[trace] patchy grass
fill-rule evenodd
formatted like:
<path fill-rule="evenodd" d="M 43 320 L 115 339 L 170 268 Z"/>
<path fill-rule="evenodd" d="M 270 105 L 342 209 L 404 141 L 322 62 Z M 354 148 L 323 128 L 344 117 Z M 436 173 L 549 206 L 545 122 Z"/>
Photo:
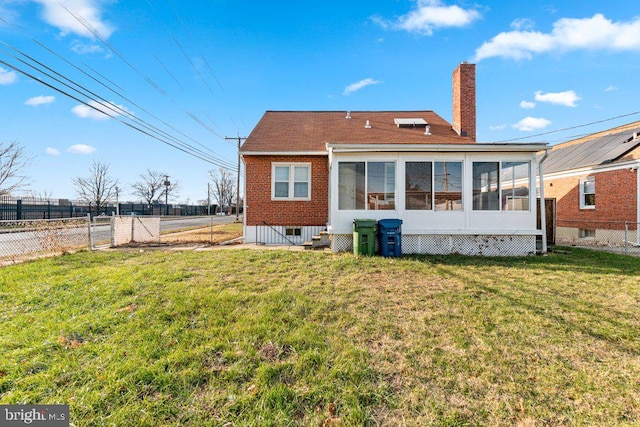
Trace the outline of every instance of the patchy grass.
<path fill-rule="evenodd" d="M 161 243 L 194 243 L 217 244 L 243 236 L 243 227 L 242 223 L 232 223 L 203 227 L 199 227 L 176 231 L 164 232 L 161 237 Z"/>
<path fill-rule="evenodd" d="M 357 258 L 349 254 L 280 251 L 134 252 L 79 253 L 2 268 L 0 278 L 0 403 L 70 403 L 73 422 L 77 425 L 343 425 L 423 425 L 446 426 L 483 425 L 637 425 L 640 420 L 640 262 L 635 258 L 572 249 L 545 257 L 492 259 L 460 257 Z"/>

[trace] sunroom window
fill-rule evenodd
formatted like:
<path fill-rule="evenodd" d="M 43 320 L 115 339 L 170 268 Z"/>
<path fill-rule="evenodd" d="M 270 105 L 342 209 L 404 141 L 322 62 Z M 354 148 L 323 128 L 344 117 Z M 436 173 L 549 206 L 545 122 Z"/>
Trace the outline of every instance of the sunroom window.
<path fill-rule="evenodd" d="M 338 209 L 343 210 L 395 210 L 395 162 L 339 162 L 338 169 Z"/>
<path fill-rule="evenodd" d="M 502 190 L 502 210 L 529 211 L 529 162 L 503 162 L 501 170 Z"/>
<path fill-rule="evenodd" d="M 462 210 L 462 162 L 406 162 L 405 167 L 405 210 Z"/>

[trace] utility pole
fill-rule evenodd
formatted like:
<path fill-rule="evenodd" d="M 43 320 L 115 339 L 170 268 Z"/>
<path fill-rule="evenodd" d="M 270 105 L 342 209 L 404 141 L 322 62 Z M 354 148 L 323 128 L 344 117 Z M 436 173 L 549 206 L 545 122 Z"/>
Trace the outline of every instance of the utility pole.
<path fill-rule="evenodd" d="M 240 137 L 238 132 L 237 137 L 225 137 L 225 140 L 237 140 L 238 157 L 237 160 L 237 171 L 236 206 L 236 222 L 239 218 L 239 196 L 240 192 L 239 188 L 240 184 L 240 153 L 241 141 L 246 140 L 246 137 Z"/>
<path fill-rule="evenodd" d="M 168 193 L 170 184 L 169 177 L 168 175 L 165 175 L 165 180 L 163 184 L 164 184 L 165 188 L 165 215 L 167 216 L 169 215 L 168 198 Z"/>

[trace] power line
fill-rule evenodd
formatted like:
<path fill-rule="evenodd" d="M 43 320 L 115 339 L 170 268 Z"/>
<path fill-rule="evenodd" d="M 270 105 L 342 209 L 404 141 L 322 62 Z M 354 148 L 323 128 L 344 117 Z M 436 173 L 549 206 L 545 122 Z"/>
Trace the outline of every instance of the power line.
<path fill-rule="evenodd" d="M 106 100 L 100 96 L 81 85 L 71 80 L 28 55 L 3 42 L 1 43 L 17 52 L 42 67 L 50 71 L 70 83 L 69 84 L 16 56 L 9 53 L 3 49 L 7 55 L 60 84 L 84 97 L 89 98 L 89 100 L 95 102 L 105 109 L 100 109 L 88 102 L 86 102 L 74 95 L 29 73 L 18 67 L 5 61 L 0 61 L 3 64 L 40 83 L 105 115 L 115 119 L 120 122 L 155 139 L 196 157 L 200 159 L 216 165 L 229 167 L 231 163 L 209 155 L 185 143 L 143 120 L 135 116 L 128 111 Z M 137 127 L 117 117 L 118 116 L 124 116 L 136 122 Z M 113 116 L 105 110 L 109 110 L 117 116 Z M 139 128 L 138 126 L 142 126 L 145 130 Z M 161 135 L 161 138 L 153 133 Z M 172 142 L 165 140 L 168 138 Z"/>
<path fill-rule="evenodd" d="M 123 54 L 119 51 L 105 39 L 101 35 L 92 25 L 83 18 L 72 11 L 65 6 L 58 0 L 58 2 L 66 11 L 92 34 L 124 63 L 149 84 L 159 93 L 164 96 L 177 106 L 184 112 L 202 126 L 204 123 L 200 120 L 195 120 L 194 115 L 189 113 L 181 107 L 163 90 L 154 81 L 144 74 L 136 67 L 125 58 Z M 176 42 L 191 65 L 198 74 L 211 93 L 215 95 L 210 87 L 204 79 L 204 78 L 174 37 L 172 36 L 175 42 Z M 222 136 L 214 132 L 208 126 L 203 126 L 207 130 L 222 140 Z"/>
<path fill-rule="evenodd" d="M 640 111 L 631 113 L 625 114 L 609 118 L 588 123 L 573 126 L 554 130 L 541 133 L 518 138 L 506 139 L 508 140 L 495 141 L 495 143 L 509 142 L 533 138 L 546 135 L 555 133 L 574 129 L 593 125 L 621 118 L 628 117 L 634 115 L 640 114 Z"/>
<path fill-rule="evenodd" d="M 77 97 L 25 71 L 14 65 L 0 59 L 0 63 L 22 74 L 27 77 L 44 85 L 86 106 L 103 114 L 108 115 L 107 113 Z M 229 167 L 211 159 L 206 158 L 189 151 L 186 149 L 178 146 L 136 126 L 123 120 L 116 116 L 109 116 L 122 124 L 150 137 L 164 143 L 185 153 L 193 156 L 212 164 L 224 167 Z"/>

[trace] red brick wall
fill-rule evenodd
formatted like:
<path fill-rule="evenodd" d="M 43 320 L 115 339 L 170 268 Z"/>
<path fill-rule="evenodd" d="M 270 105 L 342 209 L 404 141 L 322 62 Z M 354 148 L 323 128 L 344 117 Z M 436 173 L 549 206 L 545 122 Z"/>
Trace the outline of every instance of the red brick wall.
<path fill-rule="evenodd" d="M 460 136 L 464 131 L 474 142 L 476 139 L 476 89 L 475 64 L 461 63 L 452 74 L 452 84 L 453 88 L 452 101 L 453 108 L 452 127 Z"/>
<path fill-rule="evenodd" d="M 245 214 L 247 226 L 263 225 L 264 220 L 270 225 L 325 225 L 328 221 L 328 189 L 329 177 L 327 156 L 245 156 L 246 209 Z M 311 201 L 271 201 L 272 162 L 284 163 L 311 163 Z"/>
<path fill-rule="evenodd" d="M 596 226 L 596 221 L 622 221 L 637 222 L 637 197 L 638 193 L 636 172 L 628 169 L 623 169 L 614 171 L 556 179 L 545 179 L 545 198 L 557 198 L 557 212 L 558 226 L 586 228 L 624 228 L 622 227 Z M 580 209 L 580 194 L 579 187 L 580 179 L 589 176 L 594 176 L 596 192 L 595 200 L 595 209 Z M 562 220 L 581 221 L 581 224 L 575 223 L 563 223 Z"/>

